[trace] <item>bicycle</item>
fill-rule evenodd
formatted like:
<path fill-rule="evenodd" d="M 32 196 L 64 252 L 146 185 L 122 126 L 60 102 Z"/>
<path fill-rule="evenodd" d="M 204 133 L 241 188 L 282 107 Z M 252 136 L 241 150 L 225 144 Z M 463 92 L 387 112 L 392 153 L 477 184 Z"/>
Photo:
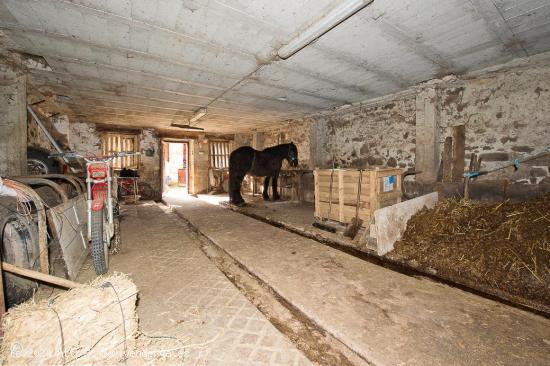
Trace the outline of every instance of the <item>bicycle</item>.
<path fill-rule="evenodd" d="M 107 156 L 94 157 L 88 156 L 84 156 L 74 152 L 65 152 L 51 155 L 50 157 L 82 158 L 86 163 L 87 205 L 88 239 L 91 243 L 92 261 L 97 275 L 105 274 L 108 270 L 109 260 L 109 249 L 113 255 L 119 250 L 120 244 L 120 228 L 119 209 L 117 195 L 117 190 L 112 188 L 118 186 L 112 184 L 112 168 L 111 163 L 113 159 L 120 157 L 127 157 L 141 154 L 134 152 L 120 152 Z"/>
<path fill-rule="evenodd" d="M 118 172 L 117 182 L 118 186 L 118 198 L 121 199 L 128 197 L 132 197 L 135 204 L 139 199 L 146 200 L 151 200 L 155 198 L 155 192 L 151 185 L 145 182 L 139 181 L 140 176 L 136 170 L 128 169 L 123 169 Z"/>

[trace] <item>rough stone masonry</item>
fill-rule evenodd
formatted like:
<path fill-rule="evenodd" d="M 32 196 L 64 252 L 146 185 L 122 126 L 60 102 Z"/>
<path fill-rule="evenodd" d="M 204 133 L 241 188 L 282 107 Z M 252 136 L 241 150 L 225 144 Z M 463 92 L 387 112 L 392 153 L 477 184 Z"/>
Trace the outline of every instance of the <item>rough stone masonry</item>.
<path fill-rule="evenodd" d="M 465 132 L 465 166 L 467 170 L 471 154 L 475 153 L 482 157 L 482 169 L 491 169 L 511 163 L 515 159 L 539 153 L 550 146 L 550 53 L 519 60 L 459 78 L 454 76 L 427 82 L 402 92 L 333 111 L 321 113 L 304 119 L 289 121 L 285 126 L 258 132 L 263 134 L 264 147 L 292 140 L 299 145 L 301 166 L 305 168 L 320 168 L 341 167 L 366 168 L 376 166 L 387 166 L 421 170 L 418 165 L 420 159 L 423 170 L 432 169 L 427 180 L 433 180 L 438 171 L 445 138 L 452 135 L 453 127 L 464 125 Z M 485 176 L 479 179 L 507 179 L 511 182 L 530 184 L 550 183 L 550 157 L 546 156 L 523 163 L 517 171 L 512 167 Z M 431 128 L 429 136 L 424 133 L 418 136 L 423 126 Z M 426 165 L 427 155 L 432 160 Z"/>

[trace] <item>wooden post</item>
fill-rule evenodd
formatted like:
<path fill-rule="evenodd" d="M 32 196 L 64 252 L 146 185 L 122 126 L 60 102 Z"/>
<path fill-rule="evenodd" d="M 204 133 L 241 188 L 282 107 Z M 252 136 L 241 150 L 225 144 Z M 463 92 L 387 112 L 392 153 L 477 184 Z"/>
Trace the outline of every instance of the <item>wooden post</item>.
<path fill-rule="evenodd" d="M 418 181 L 424 183 L 430 183 L 437 181 L 437 173 L 440 165 L 439 130 L 440 123 L 439 98 L 439 93 L 437 89 L 433 88 L 428 88 L 418 93 L 416 97 L 416 143 L 415 166 L 417 171 L 422 171 L 417 176 Z"/>
<path fill-rule="evenodd" d="M 25 175 L 27 171 L 27 121 L 26 98 L 26 78 L 22 72 L 19 72 L 11 67 L 0 62 L 0 111 L 0 156 L 0 176 L 10 176 Z"/>
<path fill-rule="evenodd" d="M 378 208 L 376 197 L 377 191 L 378 190 L 377 185 L 377 174 L 378 168 L 374 169 L 376 170 L 370 170 L 369 173 L 369 185 L 370 189 L 369 194 L 369 206 L 370 204 L 369 210 L 371 213 Z"/>
<path fill-rule="evenodd" d="M 314 178 L 314 190 L 315 210 L 315 214 L 314 214 L 316 218 L 321 218 L 320 205 L 320 199 L 319 178 L 319 174 L 318 169 L 313 170 Z"/>
<path fill-rule="evenodd" d="M 344 196 L 344 170 L 340 169 L 338 171 L 338 186 L 339 208 L 339 219 L 340 223 L 345 221 L 344 208 L 345 210 L 344 203 L 345 203 Z"/>
<path fill-rule="evenodd" d="M 452 157 L 453 149 L 453 137 L 446 137 L 444 144 L 444 149 L 442 159 L 442 182 L 446 183 L 450 183 L 452 181 L 453 165 L 453 155 Z"/>
<path fill-rule="evenodd" d="M 453 139 L 452 150 L 452 165 L 451 182 L 459 182 L 463 178 L 465 165 L 465 125 L 453 126 L 453 134 L 452 141 Z"/>
<path fill-rule="evenodd" d="M 396 190 L 400 191 L 399 192 L 398 202 L 402 202 L 403 192 L 402 186 L 403 182 L 402 174 L 400 171 L 397 175 L 396 173 Z"/>
<path fill-rule="evenodd" d="M 468 177 L 464 177 L 464 198 L 465 200 L 469 200 L 470 196 L 469 191 L 469 184 L 470 178 Z M 477 155 L 473 152 L 471 155 L 469 167 L 469 172 L 474 172 L 477 164 Z"/>

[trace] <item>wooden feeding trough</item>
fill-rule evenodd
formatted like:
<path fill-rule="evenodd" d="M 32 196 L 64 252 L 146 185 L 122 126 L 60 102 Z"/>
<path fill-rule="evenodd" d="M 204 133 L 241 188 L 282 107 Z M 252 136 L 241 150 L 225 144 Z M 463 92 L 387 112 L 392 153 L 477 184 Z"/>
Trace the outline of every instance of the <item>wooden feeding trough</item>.
<path fill-rule="evenodd" d="M 367 227 L 375 210 L 401 202 L 402 194 L 402 169 L 396 168 L 376 168 L 363 170 L 353 169 L 315 169 L 314 173 L 315 181 L 315 217 L 319 219 L 328 219 L 347 224 L 358 214 L 358 218 L 362 220 L 363 226 Z"/>

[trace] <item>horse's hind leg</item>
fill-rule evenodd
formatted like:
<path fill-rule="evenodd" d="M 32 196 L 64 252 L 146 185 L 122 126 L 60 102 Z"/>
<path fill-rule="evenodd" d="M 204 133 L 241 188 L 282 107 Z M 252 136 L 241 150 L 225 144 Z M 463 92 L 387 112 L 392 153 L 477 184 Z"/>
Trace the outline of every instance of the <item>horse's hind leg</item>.
<path fill-rule="evenodd" d="M 269 181 L 271 177 L 270 176 L 266 176 L 264 180 L 262 196 L 265 201 L 269 201 L 270 198 L 269 197 L 268 191 L 269 187 Z"/>
<path fill-rule="evenodd" d="M 270 178 L 272 178 L 272 195 L 273 201 L 276 201 L 280 199 L 280 196 L 278 192 L 278 174 Z"/>
<path fill-rule="evenodd" d="M 234 173 L 230 172 L 229 183 L 229 190 L 230 202 L 236 205 L 240 205 L 244 203 L 244 200 L 241 195 L 240 191 L 242 182 L 244 178 L 244 174 L 240 173 Z"/>

